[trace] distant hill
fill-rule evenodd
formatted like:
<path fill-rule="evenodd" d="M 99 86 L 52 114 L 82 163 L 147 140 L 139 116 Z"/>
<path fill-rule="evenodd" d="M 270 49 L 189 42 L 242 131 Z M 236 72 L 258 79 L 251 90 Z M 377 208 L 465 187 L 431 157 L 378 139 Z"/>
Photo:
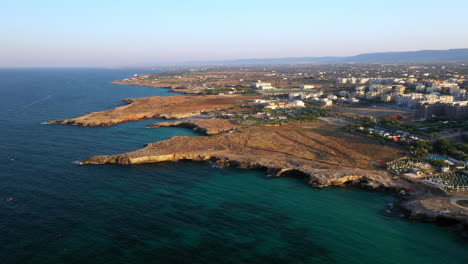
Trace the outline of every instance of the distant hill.
<path fill-rule="evenodd" d="M 346 57 L 346 60 L 350 62 L 468 62 L 468 49 L 451 49 L 447 50 L 424 50 L 420 51 L 398 52 L 370 53 L 366 54 L 362 54 L 355 56 L 350 57 Z"/>
<path fill-rule="evenodd" d="M 468 49 L 450 49 L 448 50 L 426 50 L 418 51 L 396 52 L 367 53 L 354 56 L 342 57 L 304 57 L 286 58 L 242 59 L 236 60 L 216 61 L 192 62 L 189 64 L 272 64 L 295 63 L 304 63 L 308 62 L 325 63 L 411 63 L 434 62 L 468 62 Z"/>

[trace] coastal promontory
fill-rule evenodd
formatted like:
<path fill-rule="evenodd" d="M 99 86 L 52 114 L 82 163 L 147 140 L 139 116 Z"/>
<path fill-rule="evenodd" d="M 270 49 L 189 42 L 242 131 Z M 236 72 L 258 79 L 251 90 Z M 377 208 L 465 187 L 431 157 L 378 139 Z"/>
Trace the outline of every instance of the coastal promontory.
<path fill-rule="evenodd" d="M 385 171 L 375 169 L 379 165 L 377 158 L 389 161 L 395 159 L 402 150 L 397 147 L 383 145 L 375 140 L 368 140 L 359 135 L 347 134 L 337 127 L 319 123 L 307 123 L 276 126 L 259 126 L 243 127 L 210 136 L 194 137 L 175 137 L 168 140 L 148 144 L 145 148 L 131 152 L 117 155 L 92 157 L 81 161 L 86 164 L 102 164 L 106 163 L 123 164 L 135 164 L 185 160 L 210 160 L 220 165 L 226 165 L 244 168 L 264 168 L 274 172 L 279 175 L 286 172 L 303 174 L 318 184 L 331 185 L 337 185 L 349 182 L 371 182 L 380 186 L 392 186 L 396 184 L 391 176 Z M 177 122 L 172 125 L 184 125 L 184 123 Z"/>
<path fill-rule="evenodd" d="M 255 104 L 253 99 L 260 98 L 255 96 L 222 95 L 210 96 L 194 96 L 180 95 L 178 96 L 159 97 L 157 96 L 140 98 L 136 99 L 124 99 L 124 101 L 129 104 L 109 110 L 90 113 L 83 116 L 70 119 L 49 121 L 48 124 L 68 124 L 84 126 L 109 126 L 118 124 L 124 122 L 151 118 L 170 119 L 182 119 L 197 116 L 205 112 L 216 111 Z"/>

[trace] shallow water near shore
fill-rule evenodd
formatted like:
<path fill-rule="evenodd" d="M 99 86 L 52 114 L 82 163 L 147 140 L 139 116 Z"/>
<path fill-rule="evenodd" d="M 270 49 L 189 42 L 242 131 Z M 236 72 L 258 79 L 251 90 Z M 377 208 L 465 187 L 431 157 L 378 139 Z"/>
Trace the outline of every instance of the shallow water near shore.
<path fill-rule="evenodd" d="M 449 228 L 406 220 L 397 215 L 384 212 L 395 199 L 389 194 L 344 188 L 313 189 L 296 178 L 267 178 L 263 172 L 228 168 L 218 169 L 205 162 L 173 162 L 132 166 L 100 165 L 76 165 L 72 162 L 94 155 L 120 153 L 137 149 L 148 143 L 176 136 L 200 136 L 186 128 L 144 128 L 157 120 L 131 122 L 111 127 L 83 127 L 40 124 L 46 121 L 69 118 L 122 105 L 121 99 L 149 96 L 169 96 L 174 94 L 165 89 L 156 89 L 110 84 L 112 80 L 120 79 L 146 71 L 91 69 L 0 69 L 0 120 L 2 127 L 0 134 L 0 249 L 1 263 L 199 263 L 468 263 L 468 244 Z"/>

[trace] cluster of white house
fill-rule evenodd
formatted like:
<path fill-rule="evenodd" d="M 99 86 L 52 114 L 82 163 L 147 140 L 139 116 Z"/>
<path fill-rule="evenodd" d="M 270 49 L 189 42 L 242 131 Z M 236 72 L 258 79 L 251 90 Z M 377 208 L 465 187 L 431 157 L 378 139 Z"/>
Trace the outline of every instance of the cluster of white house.
<path fill-rule="evenodd" d="M 369 92 L 375 91 L 379 88 L 386 87 L 384 86 L 378 86 L 378 84 L 383 85 L 412 85 L 416 86 L 416 91 L 422 93 L 432 93 L 436 92 L 447 91 L 451 95 L 458 99 L 462 99 L 466 97 L 467 93 L 465 89 L 460 88 L 460 84 L 467 81 L 465 79 L 453 78 L 442 81 L 430 79 L 426 79 L 418 81 L 414 76 L 410 76 L 410 78 L 356 78 L 352 77 L 348 78 L 340 78 L 336 80 L 337 83 L 344 84 L 348 83 L 353 84 L 370 85 Z M 372 87 L 379 87 L 374 90 L 373 91 Z"/>
<path fill-rule="evenodd" d="M 442 81 L 433 79 L 423 79 L 418 80 L 417 76 L 413 75 L 403 74 L 404 78 L 391 78 L 393 77 L 385 78 L 360 78 L 352 77 L 340 78 L 336 79 L 336 84 L 360 84 L 364 85 L 373 84 L 410 84 L 415 85 L 422 84 L 428 87 L 438 86 L 440 85 L 442 86 L 450 84 L 458 84 L 462 83 L 466 81 L 465 76 L 461 76 L 460 78 L 450 78 Z M 423 74 L 422 76 L 426 77 L 431 74 Z M 459 77 L 458 75 L 453 75 Z"/>
<path fill-rule="evenodd" d="M 441 92 L 445 90 L 452 96 L 457 99 L 462 99 L 466 98 L 467 94 L 467 91 L 459 86 L 459 84 L 455 83 L 441 82 L 443 83 L 437 83 L 430 85 L 432 86 L 427 86 L 422 84 L 418 84 L 416 87 L 416 91 L 422 93 L 437 93 Z"/>
<path fill-rule="evenodd" d="M 342 91 L 337 94 L 341 97 L 341 102 L 355 103 L 360 101 L 357 99 L 380 99 L 383 101 L 387 102 L 392 100 L 394 96 L 403 95 L 406 88 L 402 85 L 386 86 L 378 84 L 373 84 L 368 87 L 364 86 L 357 86 L 353 92 Z"/>
<path fill-rule="evenodd" d="M 331 94 L 325 97 L 322 91 L 311 92 L 306 90 L 314 89 L 315 85 L 301 85 L 299 88 L 305 91 L 303 92 L 289 93 L 289 101 L 285 102 L 274 102 L 269 105 L 270 108 L 304 107 L 303 99 L 313 102 L 318 102 L 325 106 L 332 106 L 334 102 L 339 103 L 348 103 L 352 104 L 359 103 L 360 99 L 377 100 L 384 102 L 393 102 L 398 105 L 404 107 L 421 109 L 419 116 L 426 117 L 434 115 L 443 116 L 456 112 L 456 117 L 463 117 L 468 115 L 468 101 L 462 101 L 468 99 L 466 89 L 461 88 L 456 81 L 432 81 L 416 82 L 415 78 L 341 78 L 341 83 L 351 80 L 351 83 L 369 83 L 369 86 L 357 86 L 353 92 L 343 91 L 339 92 L 337 95 Z M 277 89 L 270 83 L 259 81 L 252 83 L 252 87 L 262 90 L 270 90 Z M 405 93 L 406 86 L 400 83 L 410 83 L 415 85 L 416 92 L 409 93 Z M 391 83 L 392 85 L 385 85 L 385 83 Z M 421 105 L 425 106 L 423 110 Z M 426 106 L 431 105 L 431 107 Z"/>
<path fill-rule="evenodd" d="M 316 93 L 290 93 L 287 100 L 268 100 L 258 99 L 254 101 L 258 103 L 262 103 L 266 104 L 265 108 L 273 109 L 277 109 L 297 107 L 305 107 L 306 105 L 304 101 L 315 102 L 321 103 L 324 106 L 333 106 L 333 100 L 336 100 L 337 96 L 331 95 L 327 96 L 329 97 L 321 98 L 324 92 L 320 91 Z"/>
<path fill-rule="evenodd" d="M 260 80 L 256 81 L 258 82 L 252 82 L 252 87 L 257 89 L 264 90 L 272 90 L 277 88 L 273 87 L 271 83 L 263 82 Z M 303 85 L 299 86 L 299 88 L 304 90 L 309 89 L 313 89 L 316 87 L 313 85 Z"/>
<path fill-rule="evenodd" d="M 353 77 L 345 78 L 340 78 L 336 79 L 336 83 L 341 84 L 407 84 L 417 82 L 417 79 L 413 77 L 415 76 L 411 76 L 408 78 L 357 78 Z"/>
<path fill-rule="evenodd" d="M 379 100 L 383 102 L 394 102 L 398 105 L 406 107 L 413 108 L 418 104 L 433 104 L 437 103 L 446 104 L 450 104 L 455 102 L 463 104 L 461 100 L 466 98 L 466 90 L 461 88 L 455 84 L 450 86 L 450 95 L 443 95 L 436 91 L 438 88 L 431 87 L 427 88 L 423 85 L 416 86 L 416 91 L 418 92 L 405 94 L 406 87 L 402 85 L 385 86 L 380 84 L 373 84 L 368 87 L 364 86 L 360 86 L 356 87 L 354 92 L 350 92 L 342 91 L 337 94 L 340 96 L 350 98 L 362 98 L 374 100 Z"/>
<path fill-rule="evenodd" d="M 270 102 L 264 107 L 271 109 L 294 108 L 292 107 L 305 107 L 305 105 L 304 101 L 300 100 L 293 100 L 291 101 L 276 101 Z"/>
<path fill-rule="evenodd" d="M 324 94 L 321 90 L 316 92 L 311 92 L 307 93 L 303 92 L 301 93 L 290 93 L 288 96 L 289 100 L 298 100 L 296 99 L 304 100 L 308 100 L 312 102 L 316 102 L 320 103 L 324 106 L 331 106 L 333 105 L 333 101 L 337 100 L 337 96 L 332 94 L 331 94 L 324 98 L 322 98 Z"/>
<path fill-rule="evenodd" d="M 323 91 L 318 92 L 304 92 L 290 93 L 288 99 L 289 100 L 284 100 L 272 101 L 268 102 L 264 100 L 256 100 L 256 102 L 263 103 L 267 103 L 266 108 L 275 109 L 287 108 L 298 107 L 305 107 L 305 103 L 303 100 L 317 101 L 321 102 L 324 106 L 332 106 L 332 101 L 325 98 L 318 98 L 323 95 Z M 271 90 L 276 89 L 269 83 L 264 82 L 260 81 L 252 82 L 252 87 L 257 89 L 264 90 Z M 298 88 L 304 90 L 314 89 L 316 87 L 313 85 L 302 85 Z"/>

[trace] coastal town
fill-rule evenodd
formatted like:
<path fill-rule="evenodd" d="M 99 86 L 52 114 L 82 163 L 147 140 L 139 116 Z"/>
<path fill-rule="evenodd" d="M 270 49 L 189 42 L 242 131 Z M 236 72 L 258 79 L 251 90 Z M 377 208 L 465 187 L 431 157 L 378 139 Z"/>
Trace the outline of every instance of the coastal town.
<path fill-rule="evenodd" d="M 317 102 L 327 107 L 335 105 L 367 105 L 375 103 L 415 110 L 415 117 L 423 119 L 432 118 L 464 118 L 468 117 L 467 106 L 468 66 L 462 65 L 372 65 L 345 65 L 313 65 L 273 66 L 227 67 L 196 68 L 156 74 L 138 75 L 122 80 L 121 83 L 136 84 L 144 84 L 154 87 L 169 87 L 176 91 L 198 94 L 260 94 L 275 100 L 270 100 L 268 107 L 273 108 L 299 107 L 304 106 L 304 100 Z"/>

